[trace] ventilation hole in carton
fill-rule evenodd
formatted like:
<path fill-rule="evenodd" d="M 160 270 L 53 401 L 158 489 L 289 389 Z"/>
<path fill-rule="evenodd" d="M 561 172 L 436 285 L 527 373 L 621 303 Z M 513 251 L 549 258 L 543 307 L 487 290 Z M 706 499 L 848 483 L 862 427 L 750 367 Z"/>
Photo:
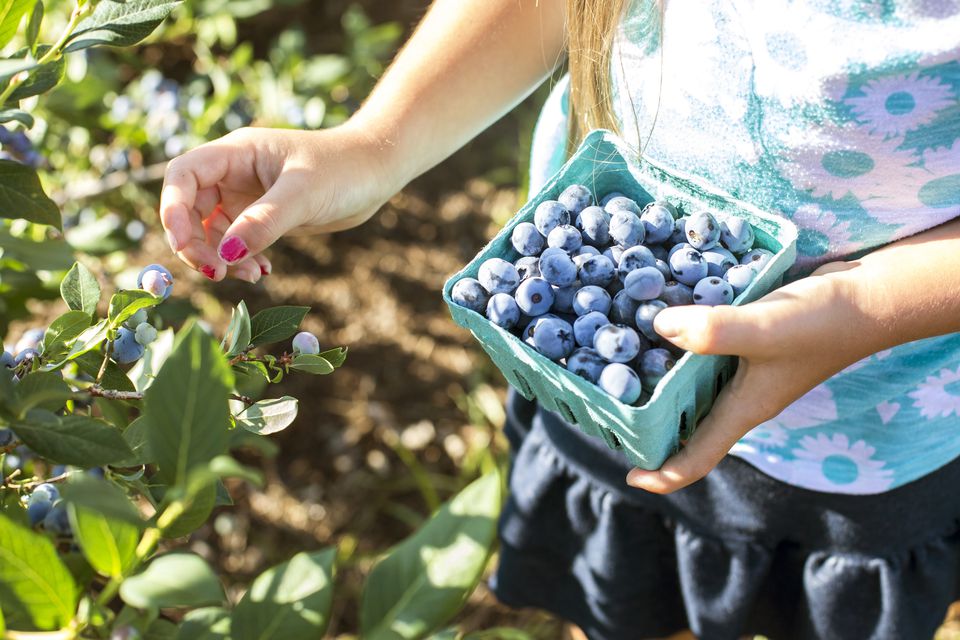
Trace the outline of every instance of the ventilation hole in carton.
<path fill-rule="evenodd" d="M 557 407 L 558 411 L 565 420 L 570 423 L 574 424 L 577 422 L 576 418 L 571 409 L 568 405 L 561 400 L 556 400 Z"/>
<path fill-rule="evenodd" d="M 531 388 L 529 384 L 523 376 L 516 371 L 514 371 L 513 374 L 516 381 L 516 385 L 518 389 L 522 395 L 529 399 L 533 397 L 533 393 Z"/>
<path fill-rule="evenodd" d="M 687 429 L 686 412 L 682 412 L 679 419 L 679 434 L 681 439 L 685 439 L 687 436 Z"/>
<path fill-rule="evenodd" d="M 716 391 L 715 395 L 717 395 L 723 387 L 725 381 L 724 378 L 723 373 L 720 373 L 717 378 L 716 383 Z"/>
<path fill-rule="evenodd" d="M 611 448 L 618 449 L 622 449 L 622 444 L 620 440 L 616 434 L 612 432 L 608 431 L 607 433 L 609 437 L 608 443 L 610 444 Z"/>

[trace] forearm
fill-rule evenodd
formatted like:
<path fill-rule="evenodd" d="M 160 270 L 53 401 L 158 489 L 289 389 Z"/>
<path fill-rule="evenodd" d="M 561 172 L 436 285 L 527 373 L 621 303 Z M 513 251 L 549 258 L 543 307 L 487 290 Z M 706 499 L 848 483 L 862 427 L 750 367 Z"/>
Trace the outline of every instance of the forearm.
<path fill-rule="evenodd" d="M 380 139 L 388 166 L 404 183 L 440 162 L 520 102 L 553 71 L 563 55 L 564 37 L 564 12 L 562 0 L 436 0 L 415 32 L 351 122 Z"/>

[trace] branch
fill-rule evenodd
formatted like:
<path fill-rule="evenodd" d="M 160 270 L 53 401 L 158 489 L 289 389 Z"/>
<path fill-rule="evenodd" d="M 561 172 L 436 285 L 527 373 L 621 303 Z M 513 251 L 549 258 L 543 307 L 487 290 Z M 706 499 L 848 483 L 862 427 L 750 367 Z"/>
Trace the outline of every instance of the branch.
<path fill-rule="evenodd" d="M 122 400 L 126 401 L 131 400 L 142 400 L 144 396 L 143 392 L 136 392 L 122 391 L 107 389 L 97 386 L 91 386 L 86 390 L 91 396 L 102 397 L 107 399 Z M 255 404 L 256 401 L 250 397 L 238 394 L 230 394 L 230 399 L 240 401 L 248 405 Z"/>
<path fill-rule="evenodd" d="M 31 489 L 46 483 L 60 483 L 66 481 L 70 475 L 69 471 L 45 480 L 36 480 L 15 485 L 21 489 Z"/>

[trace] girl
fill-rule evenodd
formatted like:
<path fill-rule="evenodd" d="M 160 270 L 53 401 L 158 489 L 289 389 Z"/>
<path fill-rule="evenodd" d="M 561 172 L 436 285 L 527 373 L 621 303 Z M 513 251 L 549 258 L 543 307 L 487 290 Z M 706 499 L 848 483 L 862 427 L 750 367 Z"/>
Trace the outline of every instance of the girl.
<path fill-rule="evenodd" d="M 409 180 L 438 163 L 528 95 L 567 57 L 570 75 L 554 89 L 537 126 L 533 157 L 534 190 L 559 167 L 567 150 L 595 126 L 616 129 L 644 157 L 710 182 L 734 196 L 792 219 L 801 230 L 794 281 L 754 303 L 739 307 L 677 307 L 658 314 L 655 328 L 664 339 L 697 353 L 738 355 L 739 369 L 686 446 L 657 471 L 630 470 L 625 458 L 515 395 L 510 397 L 508 434 L 515 449 L 510 498 L 501 521 L 501 562 L 493 584 L 499 598 L 510 605 L 543 607 L 579 625 L 591 639 L 628 639 L 666 635 L 687 628 L 703 638 L 734 638 L 749 632 L 780 638 L 930 638 L 960 589 L 960 497 L 960 334 L 960 265 L 960 79 L 960 6 L 947 0 L 863 1 L 728 0 L 438 0 L 357 115 L 341 127 L 313 132 L 244 129 L 192 151 L 169 164 L 160 212 L 173 252 L 214 281 L 229 275 L 254 282 L 271 268 L 262 252 L 282 235 L 302 227 L 331 232 L 361 224 Z"/>

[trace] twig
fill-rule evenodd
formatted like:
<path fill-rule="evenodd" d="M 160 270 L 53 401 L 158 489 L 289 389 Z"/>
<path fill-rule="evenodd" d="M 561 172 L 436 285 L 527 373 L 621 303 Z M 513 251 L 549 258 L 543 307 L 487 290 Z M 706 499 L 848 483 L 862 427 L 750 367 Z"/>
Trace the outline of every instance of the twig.
<path fill-rule="evenodd" d="M 108 341 L 106 347 L 104 351 L 104 358 L 97 375 L 96 379 L 96 383 L 100 383 L 104 375 L 109 361 L 110 353 L 112 350 L 113 343 Z"/>
<path fill-rule="evenodd" d="M 242 402 L 247 405 L 251 405 L 257 402 L 250 397 L 238 394 L 231 394 L 230 399 L 236 400 Z"/>
<path fill-rule="evenodd" d="M 91 386 L 86 391 L 93 396 L 116 400 L 142 400 L 144 396 L 143 392 L 117 391 L 119 390 L 104 389 L 98 386 Z M 255 404 L 256 400 L 244 395 L 236 394 L 230 394 L 230 399 L 240 401 L 248 405 Z"/>
<path fill-rule="evenodd" d="M 4 484 L 9 485 L 11 481 L 21 474 L 21 469 L 16 469 L 4 479 Z"/>
<path fill-rule="evenodd" d="M 44 480 L 36 480 L 22 483 L 15 485 L 20 489 L 31 489 L 41 485 L 42 484 L 52 483 L 53 484 L 63 482 L 69 478 L 70 474 L 68 471 L 60 475 Z"/>

